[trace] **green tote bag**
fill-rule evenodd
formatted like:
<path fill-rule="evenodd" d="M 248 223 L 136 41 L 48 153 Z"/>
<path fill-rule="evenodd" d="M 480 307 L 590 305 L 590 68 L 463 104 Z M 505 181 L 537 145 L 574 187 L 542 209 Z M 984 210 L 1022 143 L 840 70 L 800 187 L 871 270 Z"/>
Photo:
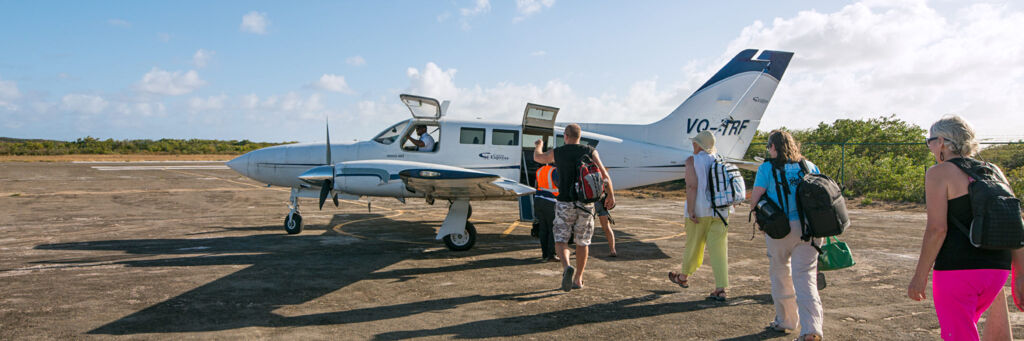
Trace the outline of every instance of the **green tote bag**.
<path fill-rule="evenodd" d="M 825 245 L 820 248 L 821 252 L 818 256 L 818 271 L 827 271 L 841 269 L 850 267 L 856 264 L 854 260 L 851 252 L 847 244 L 834 237 L 827 237 Z"/>

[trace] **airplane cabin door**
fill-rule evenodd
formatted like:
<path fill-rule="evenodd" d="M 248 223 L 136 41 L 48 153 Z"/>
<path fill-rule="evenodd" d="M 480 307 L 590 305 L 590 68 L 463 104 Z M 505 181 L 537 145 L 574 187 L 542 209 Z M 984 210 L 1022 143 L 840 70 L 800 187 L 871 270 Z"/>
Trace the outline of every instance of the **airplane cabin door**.
<path fill-rule="evenodd" d="M 533 187 L 537 187 L 536 178 L 536 172 L 542 165 L 533 161 L 534 144 L 538 139 L 543 140 L 545 150 L 554 148 L 554 124 L 559 108 L 552 107 L 530 103 L 528 103 L 524 111 L 521 145 L 522 145 L 522 161 L 520 167 L 520 183 Z M 520 197 L 520 221 L 530 221 L 534 220 L 533 207 L 533 195 Z"/>

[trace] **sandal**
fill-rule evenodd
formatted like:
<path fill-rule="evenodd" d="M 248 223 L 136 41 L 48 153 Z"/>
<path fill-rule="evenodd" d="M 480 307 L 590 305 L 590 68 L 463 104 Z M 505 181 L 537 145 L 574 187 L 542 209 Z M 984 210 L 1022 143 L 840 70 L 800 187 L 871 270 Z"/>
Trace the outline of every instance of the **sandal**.
<path fill-rule="evenodd" d="M 727 297 L 726 296 L 726 291 L 723 289 L 717 289 L 711 293 L 706 299 L 715 301 L 722 302 L 726 301 Z"/>
<path fill-rule="evenodd" d="M 772 320 L 769 325 L 765 327 L 765 329 L 773 332 L 784 333 L 788 334 L 789 330 L 780 326 L 777 322 L 773 321 Z"/>
<path fill-rule="evenodd" d="M 670 281 L 678 285 L 683 288 L 688 288 L 688 280 L 686 279 L 681 279 L 682 274 L 674 272 L 668 272 L 668 276 L 670 280 Z"/>

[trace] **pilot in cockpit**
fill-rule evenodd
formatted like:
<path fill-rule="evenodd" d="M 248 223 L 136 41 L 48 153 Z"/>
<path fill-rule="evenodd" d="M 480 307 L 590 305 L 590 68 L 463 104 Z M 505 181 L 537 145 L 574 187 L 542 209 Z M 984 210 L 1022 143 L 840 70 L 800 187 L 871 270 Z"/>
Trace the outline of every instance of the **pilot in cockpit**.
<path fill-rule="evenodd" d="M 416 132 L 419 137 L 418 139 L 410 139 L 409 141 L 417 147 L 413 150 L 430 152 L 434 150 L 435 142 L 431 135 L 427 134 L 427 125 L 417 125 L 415 129 Z"/>

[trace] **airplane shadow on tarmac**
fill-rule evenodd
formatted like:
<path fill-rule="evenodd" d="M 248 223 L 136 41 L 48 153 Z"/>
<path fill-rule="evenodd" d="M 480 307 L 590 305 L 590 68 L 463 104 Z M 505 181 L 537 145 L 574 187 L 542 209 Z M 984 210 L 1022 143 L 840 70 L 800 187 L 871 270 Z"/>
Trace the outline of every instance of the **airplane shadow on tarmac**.
<path fill-rule="evenodd" d="M 146 333 L 215 331 L 257 326 L 267 327 L 342 324 L 394 318 L 447 309 L 463 304 L 492 300 L 530 300 L 544 298 L 547 291 L 497 295 L 475 295 L 303 316 L 287 317 L 272 312 L 281 307 L 302 304 L 365 279 L 391 279 L 403 281 L 427 274 L 538 264 L 538 259 L 500 258 L 471 260 L 464 263 L 440 267 L 377 271 L 405 260 L 444 258 L 472 258 L 476 256 L 539 248 L 534 239 L 524 236 L 517 242 L 501 242 L 498 234 L 478 234 L 478 247 L 464 252 L 439 251 L 424 252 L 423 247 L 371 239 L 358 241 L 321 226 L 307 226 L 307 231 L 300 235 L 266 234 L 196 239 L 133 239 L 47 244 L 35 246 L 41 250 L 93 250 L 126 252 L 128 257 L 113 263 L 131 267 L 196 267 L 218 265 L 251 265 L 243 269 L 89 331 L 88 334 L 123 335 Z M 351 220 L 374 218 L 372 226 L 400 226 L 395 232 L 433 237 L 435 226 L 421 222 L 395 221 L 378 214 L 337 214 L 328 226 Z M 634 260 L 669 258 L 654 243 L 631 242 L 643 253 L 630 254 Z M 82 262 L 78 259 L 36 262 L 49 264 Z M 656 310 L 644 310 L 635 314 L 662 314 Z M 159 259 L 131 259 L 151 256 L 173 256 Z M 252 230 L 262 230 L 267 227 L 255 226 Z M 373 230 L 368 228 L 364 235 L 371 235 Z M 542 330 L 546 328 L 527 328 L 523 330 Z M 348 242 L 338 243 L 341 238 L 348 238 Z M 313 235 L 318 229 L 325 233 Z M 439 240 L 435 247 L 443 247 Z"/>
<path fill-rule="evenodd" d="M 709 301 L 670 302 L 655 304 L 642 304 L 676 292 L 670 291 L 652 291 L 648 295 L 582 307 L 525 316 L 518 316 L 480 321 L 475 321 L 457 325 L 431 329 L 389 332 L 376 335 L 375 339 L 384 340 L 392 340 L 431 336 L 450 336 L 454 338 L 476 338 L 517 337 L 542 332 L 547 332 L 585 324 L 635 319 L 670 314 L 694 311 L 725 306 L 724 304 L 707 303 Z M 730 299 L 734 305 L 772 305 L 770 294 L 756 295 L 735 297 Z"/>

